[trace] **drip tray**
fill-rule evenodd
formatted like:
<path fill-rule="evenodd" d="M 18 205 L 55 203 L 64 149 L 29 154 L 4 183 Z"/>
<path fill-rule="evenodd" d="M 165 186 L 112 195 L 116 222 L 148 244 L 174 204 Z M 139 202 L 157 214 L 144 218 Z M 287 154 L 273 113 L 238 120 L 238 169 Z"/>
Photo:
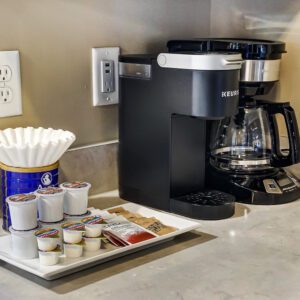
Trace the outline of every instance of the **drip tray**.
<path fill-rule="evenodd" d="M 231 217 L 234 213 L 235 209 L 235 197 L 230 194 L 215 190 L 206 190 L 208 191 L 203 191 L 189 194 L 175 198 L 171 198 L 171 211 L 178 214 L 197 219 L 206 220 L 218 220 L 227 218 Z"/>

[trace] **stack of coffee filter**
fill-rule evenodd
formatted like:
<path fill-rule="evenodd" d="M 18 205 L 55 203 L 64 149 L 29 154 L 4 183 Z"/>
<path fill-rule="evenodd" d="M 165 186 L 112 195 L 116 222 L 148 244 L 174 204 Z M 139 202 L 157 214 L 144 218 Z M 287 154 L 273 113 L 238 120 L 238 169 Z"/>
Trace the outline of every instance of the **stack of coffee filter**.
<path fill-rule="evenodd" d="M 18 128 L 12 129 L 10 128 L 0 131 L 0 163 L 13 167 L 32 168 L 47 166 L 57 162 L 64 153 L 75 140 L 75 136 L 72 132 L 59 129 L 57 130 L 50 128 L 47 129 L 43 128 L 36 128 L 29 127 L 25 128 Z"/>
<path fill-rule="evenodd" d="M 58 186 L 58 161 L 65 152 L 75 140 L 75 135 L 71 132 L 60 129 L 56 130 L 51 128 L 36 128 L 28 127 L 26 128 L 18 128 L 12 129 L 10 128 L 0 131 L 0 161 L 2 185 L 2 200 L 3 222 L 3 229 L 8 230 L 11 224 L 9 208 L 5 200 L 9 196 L 17 194 L 29 193 L 41 188 L 53 186 Z"/>

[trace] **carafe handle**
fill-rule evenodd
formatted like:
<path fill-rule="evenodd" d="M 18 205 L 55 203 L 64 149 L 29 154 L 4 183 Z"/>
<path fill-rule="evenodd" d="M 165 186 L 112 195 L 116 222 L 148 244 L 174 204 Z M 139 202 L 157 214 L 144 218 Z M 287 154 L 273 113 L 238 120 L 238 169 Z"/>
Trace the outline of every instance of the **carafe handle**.
<path fill-rule="evenodd" d="M 300 152 L 299 154 L 300 144 L 299 131 L 296 116 L 293 108 L 289 105 L 289 101 L 284 103 L 265 103 L 267 111 L 269 116 L 270 126 L 272 141 L 272 150 L 273 154 L 272 156 L 271 165 L 275 167 L 283 167 L 295 164 L 300 161 Z M 289 143 L 289 154 L 286 156 L 281 153 L 280 146 L 280 140 L 276 118 L 275 115 L 277 114 L 282 114 L 284 118 L 287 130 Z"/>

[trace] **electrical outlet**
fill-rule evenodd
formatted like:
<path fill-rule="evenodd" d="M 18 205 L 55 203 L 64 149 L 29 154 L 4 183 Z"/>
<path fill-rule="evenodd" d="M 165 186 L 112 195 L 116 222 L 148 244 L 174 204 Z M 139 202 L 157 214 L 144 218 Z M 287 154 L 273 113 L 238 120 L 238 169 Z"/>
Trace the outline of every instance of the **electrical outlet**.
<path fill-rule="evenodd" d="M 101 93 L 110 93 L 114 92 L 115 88 L 114 68 L 114 61 L 112 60 L 102 60 L 100 63 L 100 71 L 101 87 L 100 89 Z"/>
<path fill-rule="evenodd" d="M 93 106 L 116 104 L 119 102 L 118 95 L 118 62 L 120 51 L 120 47 L 111 47 L 107 48 L 92 48 L 92 74 L 93 96 Z"/>
<path fill-rule="evenodd" d="M 11 103 L 13 99 L 13 93 L 11 89 L 12 88 L 6 87 L 2 87 L 4 88 L 0 88 L 0 104 L 9 103 Z"/>
<path fill-rule="evenodd" d="M 12 76 L 12 72 L 10 67 L 6 65 L 2 65 L 1 67 L 0 65 L 0 82 L 5 82 L 10 81 Z"/>
<path fill-rule="evenodd" d="M 20 115 L 22 114 L 22 108 L 21 85 L 20 66 L 20 62 L 19 51 L 0 51 L 0 117 L 6 117 Z"/>

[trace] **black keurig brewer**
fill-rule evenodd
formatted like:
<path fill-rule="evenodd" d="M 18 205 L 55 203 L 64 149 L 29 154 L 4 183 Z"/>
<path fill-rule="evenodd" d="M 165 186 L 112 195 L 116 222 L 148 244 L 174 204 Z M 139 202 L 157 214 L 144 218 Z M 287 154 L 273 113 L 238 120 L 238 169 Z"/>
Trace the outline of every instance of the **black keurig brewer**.
<path fill-rule="evenodd" d="M 209 154 L 210 166 L 207 178 L 210 186 L 230 193 L 236 196 L 237 201 L 254 204 L 278 204 L 292 201 L 300 198 L 300 192 L 297 182 L 282 167 L 290 166 L 299 162 L 300 146 L 298 126 L 294 111 L 288 103 L 278 103 L 259 100 L 259 96 L 267 94 L 279 79 L 279 75 L 281 55 L 285 52 L 285 44 L 281 42 L 260 40 L 220 39 L 199 39 L 195 40 L 185 40 L 169 41 L 168 46 L 169 51 L 176 53 L 180 51 L 204 53 L 208 52 L 229 51 L 236 53 L 241 53 L 244 61 L 241 71 L 240 86 L 240 96 L 238 112 L 235 116 L 228 117 L 212 124 Z M 288 136 L 289 146 L 287 151 L 282 151 L 276 118 L 276 114 L 281 114 L 284 118 Z"/>
<path fill-rule="evenodd" d="M 164 53 L 157 55 L 129 55 L 121 56 L 119 60 L 120 81 L 119 130 L 119 188 L 121 198 L 148 206 L 199 219 L 219 219 L 229 217 L 234 213 L 234 197 L 227 193 L 207 189 L 205 184 L 207 163 L 207 144 L 209 139 L 207 127 L 209 120 L 219 120 L 236 114 L 239 98 L 239 83 L 241 63 L 241 53 L 230 53 L 226 51 L 221 53 Z"/>

